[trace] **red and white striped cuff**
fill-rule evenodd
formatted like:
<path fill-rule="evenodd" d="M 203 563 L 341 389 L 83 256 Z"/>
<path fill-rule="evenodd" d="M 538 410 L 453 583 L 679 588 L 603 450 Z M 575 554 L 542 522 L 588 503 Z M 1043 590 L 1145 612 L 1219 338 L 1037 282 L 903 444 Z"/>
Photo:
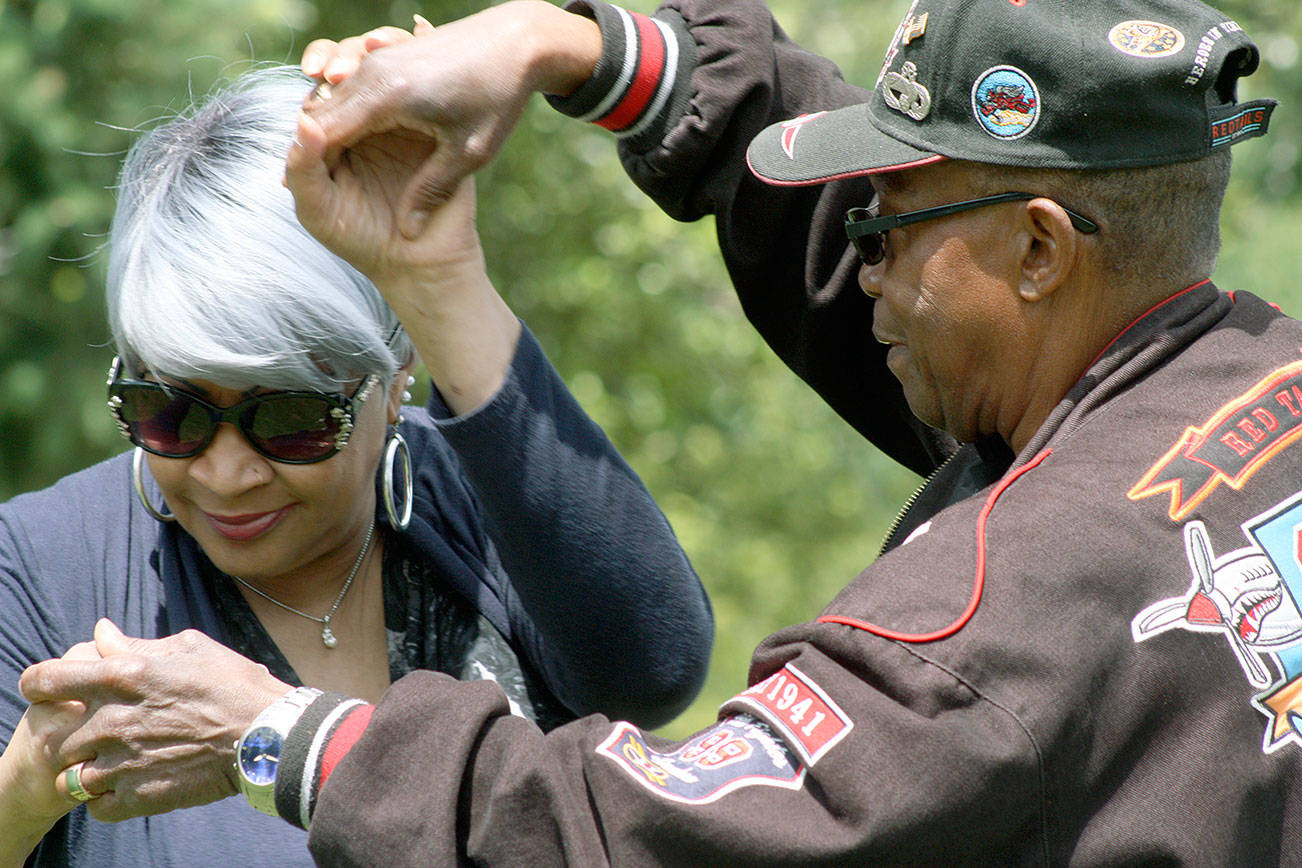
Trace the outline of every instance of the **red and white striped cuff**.
<path fill-rule="evenodd" d="M 548 97 L 553 106 L 564 113 L 612 131 L 620 138 L 636 137 L 664 124 L 671 109 L 681 107 L 683 94 L 695 59 L 694 44 L 684 28 L 676 28 L 671 21 L 652 17 L 593 0 L 576 0 L 565 7 L 570 11 L 590 16 L 599 24 L 603 37 L 603 53 L 590 80 L 568 97 Z"/>
<path fill-rule="evenodd" d="M 318 793 L 342 759 L 361 738 L 370 722 L 375 706 L 339 693 L 326 693 L 313 702 L 304 712 L 284 743 L 276 777 L 275 798 L 277 813 L 284 819 L 304 829 L 310 828 Z"/>

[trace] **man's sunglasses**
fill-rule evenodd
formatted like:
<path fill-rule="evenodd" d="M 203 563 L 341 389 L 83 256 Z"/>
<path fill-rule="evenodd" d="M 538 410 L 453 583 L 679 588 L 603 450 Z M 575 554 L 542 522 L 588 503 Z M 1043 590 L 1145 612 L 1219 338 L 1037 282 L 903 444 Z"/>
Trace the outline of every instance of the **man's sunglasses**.
<path fill-rule="evenodd" d="M 252 448 L 265 457 L 282 463 L 304 464 L 326 460 L 347 445 L 354 426 L 356 407 L 365 402 L 378 378 L 368 375 L 351 395 L 288 391 L 260 394 L 226 408 L 216 406 L 196 396 L 156 382 L 121 378 L 121 361 L 115 358 L 109 373 L 108 404 L 117 421 L 122 434 L 135 445 L 151 453 L 170 458 L 187 458 L 201 453 L 213 440 L 219 423 L 234 424 Z"/>
<path fill-rule="evenodd" d="M 864 263 L 871 266 L 880 263 L 885 255 L 888 231 L 895 228 L 947 216 L 969 210 L 1005 202 L 1030 200 L 1043 197 L 1038 194 L 1019 192 L 1009 192 L 1000 194 L 892 215 L 878 216 L 875 208 L 851 208 L 846 215 L 845 227 L 847 235 Z M 1064 208 L 1074 227 L 1084 234 L 1095 234 L 1099 229 L 1098 225 L 1084 216 Z"/>

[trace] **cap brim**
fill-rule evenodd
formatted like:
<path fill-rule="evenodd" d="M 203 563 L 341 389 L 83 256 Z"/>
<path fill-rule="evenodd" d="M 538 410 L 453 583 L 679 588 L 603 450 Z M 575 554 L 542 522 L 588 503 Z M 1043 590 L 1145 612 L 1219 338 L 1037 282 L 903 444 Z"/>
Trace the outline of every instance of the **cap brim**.
<path fill-rule="evenodd" d="M 871 122 L 867 103 L 806 115 L 769 126 L 756 136 L 747 148 L 747 163 L 753 174 L 768 184 L 798 186 L 820 184 L 839 179 L 906 169 L 947 159 L 941 155 L 920 150 L 883 133 Z"/>

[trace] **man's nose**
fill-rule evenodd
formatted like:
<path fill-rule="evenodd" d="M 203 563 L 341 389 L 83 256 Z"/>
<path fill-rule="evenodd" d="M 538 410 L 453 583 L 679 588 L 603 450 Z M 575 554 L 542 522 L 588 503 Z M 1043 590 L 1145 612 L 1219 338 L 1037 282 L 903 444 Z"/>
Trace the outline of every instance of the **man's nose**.
<path fill-rule="evenodd" d="M 874 265 L 861 264 L 858 274 L 859 285 L 863 292 L 874 300 L 881 296 L 881 281 L 883 269 L 882 262 Z"/>

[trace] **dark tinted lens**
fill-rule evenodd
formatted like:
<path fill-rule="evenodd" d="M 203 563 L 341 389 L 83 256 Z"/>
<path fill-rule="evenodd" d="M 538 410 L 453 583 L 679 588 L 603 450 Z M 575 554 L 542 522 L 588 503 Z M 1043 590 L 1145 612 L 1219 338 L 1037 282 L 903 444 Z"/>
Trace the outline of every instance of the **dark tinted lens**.
<path fill-rule="evenodd" d="M 884 257 L 884 233 L 872 233 L 852 239 L 855 247 L 861 259 L 868 265 L 875 265 L 881 262 Z"/>
<path fill-rule="evenodd" d="M 120 414 L 135 442 L 151 450 L 166 455 L 186 455 L 199 450 L 210 439 L 214 429 L 213 421 L 207 410 L 182 393 L 169 393 L 160 388 L 145 386 L 126 386 L 118 393 L 122 400 Z"/>
<path fill-rule="evenodd" d="M 331 415 L 333 403 L 326 399 L 307 396 L 270 396 L 265 400 L 252 404 L 242 415 L 242 430 L 250 442 L 270 456 L 289 461 L 309 461 L 324 457 L 335 449 L 342 420 Z"/>

